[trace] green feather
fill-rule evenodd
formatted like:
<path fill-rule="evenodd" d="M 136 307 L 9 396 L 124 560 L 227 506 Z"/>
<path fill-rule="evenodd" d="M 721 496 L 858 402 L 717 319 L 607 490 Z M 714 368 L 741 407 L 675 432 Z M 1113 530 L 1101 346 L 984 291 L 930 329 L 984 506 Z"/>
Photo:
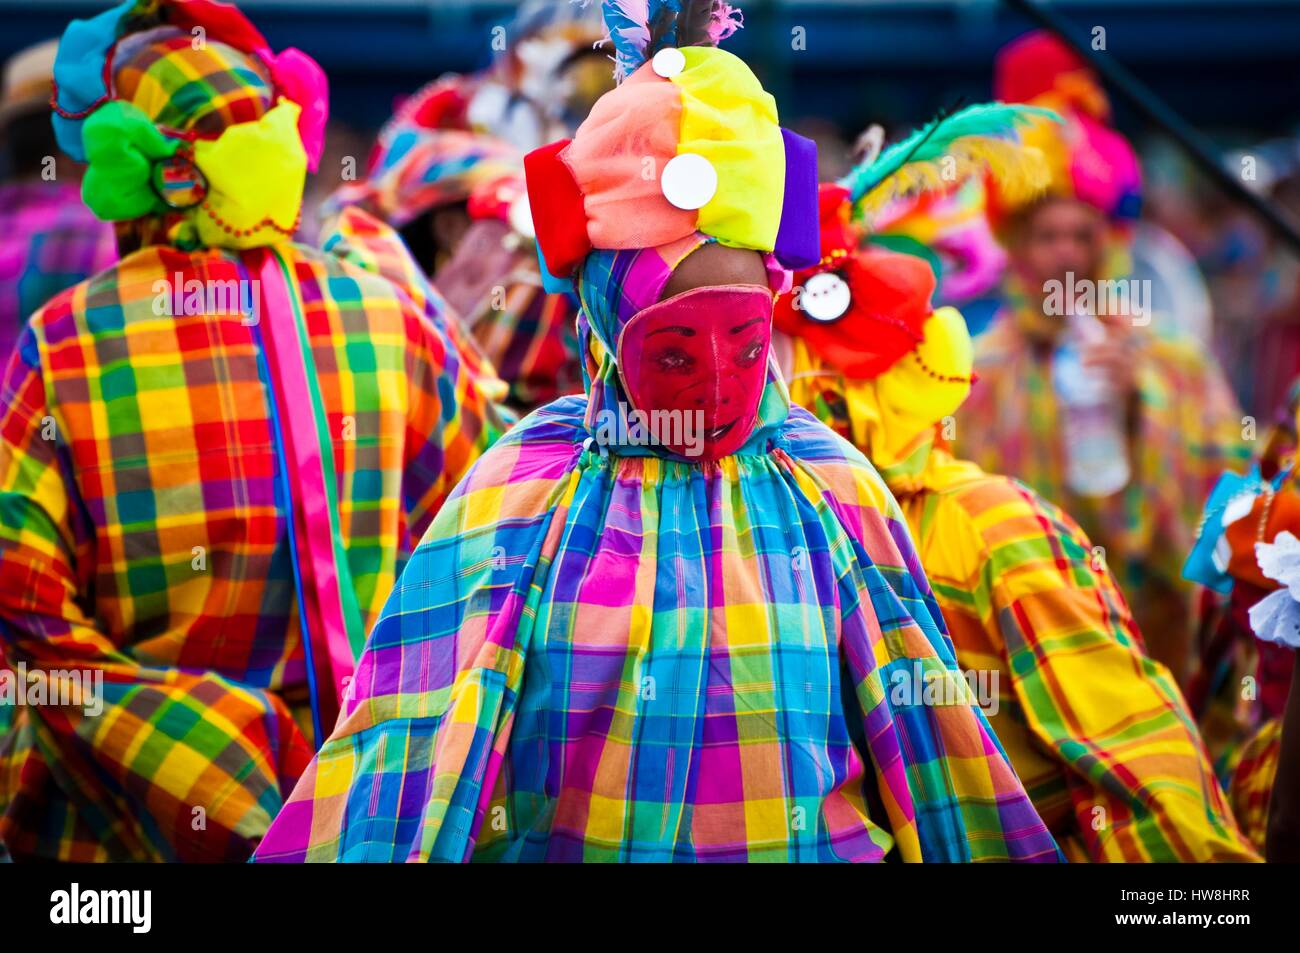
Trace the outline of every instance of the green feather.
<path fill-rule="evenodd" d="M 859 165 L 838 183 L 850 191 L 851 201 L 855 204 L 885 180 L 910 162 L 928 161 L 943 156 L 955 140 L 970 136 L 981 136 L 1005 138 L 1015 135 L 1017 129 L 1037 116 L 1061 123 L 1061 117 L 1051 110 L 1018 104 L 987 103 L 969 106 L 949 116 L 940 116 L 880 153 L 873 161 Z"/>

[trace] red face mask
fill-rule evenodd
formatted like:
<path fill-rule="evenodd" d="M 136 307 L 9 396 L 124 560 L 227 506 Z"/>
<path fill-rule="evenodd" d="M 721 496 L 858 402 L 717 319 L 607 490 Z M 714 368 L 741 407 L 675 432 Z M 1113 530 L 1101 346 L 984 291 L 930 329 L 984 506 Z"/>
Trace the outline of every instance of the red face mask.
<path fill-rule="evenodd" d="M 672 413 L 673 426 L 658 428 L 659 442 L 674 453 L 712 461 L 736 452 L 751 435 L 766 379 L 774 297 L 768 289 L 751 285 L 698 287 L 638 311 L 626 324 L 617 343 L 617 361 L 624 389 L 634 409 L 648 416 L 662 410 Z"/>

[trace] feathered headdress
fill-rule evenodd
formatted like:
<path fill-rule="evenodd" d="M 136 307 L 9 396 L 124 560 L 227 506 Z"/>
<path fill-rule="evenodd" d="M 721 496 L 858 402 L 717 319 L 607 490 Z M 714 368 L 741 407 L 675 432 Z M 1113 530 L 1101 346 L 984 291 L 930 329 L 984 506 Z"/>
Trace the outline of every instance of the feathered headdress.
<path fill-rule="evenodd" d="M 1043 153 L 1020 143 L 1019 132 L 1035 120 L 1061 121 L 1051 110 L 1030 106 L 994 103 L 969 106 L 950 115 L 941 115 L 854 169 L 839 183 L 847 189 L 855 218 L 866 218 L 895 201 L 928 192 L 951 190 L 973 176 L 988 176 L 996 182 L 1002 195 L 1024 201 L 1042 192 L 1049 184 L 1049 170 Z"/>
<path fill-rule="evenodd" d="M 1002 185 L 1029 195 L 1046 187 L 1048 178 L 1042 155 L 1018 142 L 1019 129 L 1030 121 L 1054 120 L 1056 115 L 1045 109 L 996 104 L 972 105 L 953 114 L 936 118 L 904 139 L 867 158 L 839 182 L 821 186 L 821 260 L 816 266 L 796 274 L 797 294 L 778 303 L 774 320 L 781 331 L 807 342 L 820 358 L 851 379 L 875 379 L 923 344 L 925 326 L 933 312 L 934 273 L 924 260 L 912 255 L 858 247 L 866 227 L 859 220 L 895 200 L 927 192 L 950 191 L 974 177 L 988 176 Z M 935 372 L 948 383 L 957 384 L 964 373 Z"/>
<path fill-rule="evenodd" d="M 615 76 L 620 83 L 662 49 L 696 46 L 715 46 L 744 26 L 741 12 L 722 0 L 604 0 L 602 11 L 607 30 L 606 40 L 614 46 Z M 585 8 L 592 0 L 574 0 Z"/>

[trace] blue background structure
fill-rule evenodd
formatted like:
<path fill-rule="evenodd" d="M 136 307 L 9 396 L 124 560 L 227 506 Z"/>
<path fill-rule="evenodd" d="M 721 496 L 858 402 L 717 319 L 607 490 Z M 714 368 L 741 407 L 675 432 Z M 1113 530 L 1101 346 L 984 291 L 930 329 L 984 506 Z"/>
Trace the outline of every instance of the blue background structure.
<path fill-rule="evenodd" d="M 747 26 L 727 46 L 750 63 L 782 105 L 783 117 L 825 115 L 852 133 L 870 121 L 909 123 L 965 95 L 968 102 L 988 98 L 993 52 L 1031 24 L 995 0 L 740 0 Z M 1300 125 L 1300 1 L 1284 0 L 1058 0 L 1051 5 L 1087 35 L 1095 25 L 1106 28 L 1107 50 L 1193 124 L 1227 139 L 1291 133 Z M 241 5 L 276 48 L 294 44 L 317 58 L 331 77 L 332 114 L 359 129 L 379 124 L 386 104 L 445 71 L 472 71 L 490 62 L 493 27 L 509 25 L 516 4 L 475 0 L 242 0 Z M 0 56 L 59 33 L 70 17 L 90 14 L 110 4 L 80 0 L 0 0 Z M 1138 136 L 1147 131 L 1120 102 L 1117 117 L 1119 126 Z M 806 50 L 791 48 L 795 29 L 803 27 Z"/>

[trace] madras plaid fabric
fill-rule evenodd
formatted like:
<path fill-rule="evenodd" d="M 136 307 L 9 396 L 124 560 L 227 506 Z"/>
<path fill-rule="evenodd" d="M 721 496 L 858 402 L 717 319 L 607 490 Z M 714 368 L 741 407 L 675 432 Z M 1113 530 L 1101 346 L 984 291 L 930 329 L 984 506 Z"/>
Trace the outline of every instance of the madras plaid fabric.
<path fill-rule="evenodd" d="M 820 372 L 796 374 L 791 393 L 838 430 L 862 444 L 901 506 L 948 628 L 959 665 L 976 685 L 983 685 L 991 723 L 1038 810 L 1071 859 L 1106 861 L 1185 861 L 1257 859 L 1234 822 L 1190 712 L 1168 669 L 1149 658 L 1125 601 L 1085 535 L 1069 517 L 1020 482 L 987 473 L 936 445 L 936 425 L 884 413 L 872 381 L 848 382 L 798 348 L 795 367 Z M 966 426 L 964 409 L 957 428 Z"/>
<path fill-rule="evenodd" d="M 399 229 L 440 205 L 467 201 L 476 187 L 522 175 L 522 158 L 515 148 L 493 137 L 460 129 L 435 128 L 426 124 L 443 118 L 437 110 L 426 108 L 446 98 L 436 84 L 419 93 L 384 127 L 372 153 L 366 179 L 341 186 L 325 203 L 326 222 L 361 208 Z M 440 283 L 453 268 L 485 273 L 489 281 L 472 303 L 458 302 L 464 327 L 473 328 L 480 347 L 508 384 L 510 405 L 530 410 L 563 394 L 581 391 L 573 307 L 565 297 L 543 293 L 536 250 L 526 243 L 518 252 L 464 262 L 468 247 L 446 262 L 424 262 L 427 268 L 438 268 Z M 497 298 L 504 288 L 505 300 Z"/>
<path fill-rule="evenodd" d="M 1282 718 L 1278 717 L 1265 722 L 1251 739 L 1235 753 L 1229 768 L 1230 778 L 1228 792 L 1236 817 L 1242 829 L 1259 852 L 1264 852 L 1268 821 L 1268 810 L 1272 791 L 1277 774 L 1281 749 Z"/>
<path fill-rule="evenodd" d="M 453 346 L 459 360 L 461 371 L 479 392 L 495 403 L 504 400 L 508 392 L 507 386 L 460 319 L 430 282 L 401 239 L 390 227 L 359 207 L 346 207 L 328 224 L 322 239 L 322 248 L 356 266 L 384 277 L 403 291 L 429 318 Z M 502 432 L 515 418 L 502 407 L 496 405 L 495 410 L 499 416 L 497 432 Z"/>
<path fill-rule="evenodd" d="M 1101 502 L 1073 494 L 1067 485 L 1057 399 L 1051 381 L 1051 362 L 1037 358 L 1018 326 L 1015 308 L 1004 310 L 975 342 L 978 382 L 963 409 L 954 451 L 986 469 L 1022 480 L 1043 497 L 1072 514 L 1091 539 L 1105 546 L 1108 566 L 1124 592 L 1149 643 L 1190 645 L 1192 587 L 1181 578 L 1181 566 L 1192 546 L 1203 503 L 1216 479 L 1226 469 L 1244 470 L 1250 461 L 1242 438 L 1240 413 L 1222 375 L 1189 346 L 1146 333 L 1136 368 L 1137 429 L 1133 447 L 1133 478 L 1122 492 Z"/>
<path fill-rule="evenodd" d="M 663 458 L 602 453 L 587 439 L 585 398 L 564 398 L 529 416 L 479 461 L 442 509 L 397 585 L 358 665 L 355 698 L 254 855 L 261 860 L 729 861 L 1056 860 L 1058 852 L 961 681 L 898 510 L 869 463 L 804 412 L 795 411 L 775 429 L 767 452 L 732 456 L 708 467 Z M 945 703 L 929 704 L 888 690 L 893 671 L 928 671 L 952 690 Z"/>
<path fill-rule="evenodd" d="M 109 266 L 117 256 L 113 228 L 108 224 L 99 222 L 82 204 L 78 185 L 69 182 L 33 180 L 0 185 L 0 365 L 7 362 L 27 318 L 51 297 Z"/>
<path fill-rule="evenodd" d="M 1094 861 L 1235 861 L 1257 859 L 1237 827 L 1181 693 L 1166 668 L 1148 657 L 1127 605 L 1087 539 L 1069 517 L 1022 485 L 936 450 L 919 481 L 889 481 L 907 517 L 963 669 L 996 673 L 999 708 L 990 720 L 1037 809 L 1061 842 L 1080 847 Z"/>
<path fill-rule="evenodd" d="M 523 160 L 515 148 L 490 136 L 456 129 L 432 129 L 409 123 L 399 123 L 386 128 L 370 157 L 367 178 L 339 187 L 326 203 L 327 215 L 348 205 L 359 205 L 396 227 L 401 227 L 428 211 L 443 205 L 466 200 L 476 185 L 501 176 L 518 172 Z"/>
<path fill-rule="evenodd" d="M 6 662 L 39 680 L 63 669 L 103 679 L 101 714 L 67 706 L 22 707 L 0 750 L 0 837 L 16 858 L 99 859 L 243 859 L 260 837 L 310 756 L 304 663 L 267 393 L 270 389 L 253 324 L 240 313 L 167 313 L 158 291 L 196 280 L 202 288 L 237 288 L 251 277 L 244 253 L 214 249 L 190 254 L 154 245 L 61 295 L 35 314 L 5 375 L 0 423 L 0 633 Z M 275 249 L 292 266 L 290 288 L 305 318 L 334 449 L 345 554 L 367 626 L 377 617 L 400 568 L 451 488 L 497 432 L 489 401 L 461 371 L 458 355 L 425 312 L 395 285 L 332 256 L 286 242 Z"/>
<path fill-rule="evenodd" d="M 128 34 L 119 44 L 114 60 L 114 84 L 117 96 L 137 106 L 158 125 L 177 130 L 216 136 L 231 125 L 257 120 L 275 104 L 275 91 L 269 77 L 256 59 L 213 39 L 196 48 L 191 34 L 166 26 L 161 36 L 156 31 Z"/>
<path fill-rule="evenodd" d="M 527 260 L 519 263 L 503 282 L 506 291 L 500 308 L 495 307 L 490 297 L 482 301 L 477 313 L 465 316 L 475 337 L 503 379 L 509 381 L 511 404 L 525 408 L 534 408 L 564 395 L 581 392 L 583 388 L 582 372 L 578 360 L 576 309 L 567 296 L 543 292 L 535 251 L 531 248 L 526 251 Z"/>

